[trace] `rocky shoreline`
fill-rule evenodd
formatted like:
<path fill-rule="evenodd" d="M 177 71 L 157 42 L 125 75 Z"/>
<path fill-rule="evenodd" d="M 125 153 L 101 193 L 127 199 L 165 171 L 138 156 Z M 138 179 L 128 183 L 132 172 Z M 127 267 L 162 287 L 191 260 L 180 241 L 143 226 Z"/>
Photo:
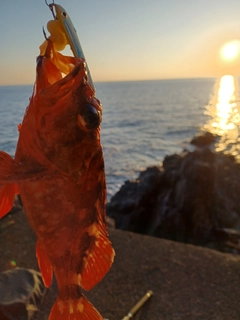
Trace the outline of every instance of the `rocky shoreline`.
<path fill-rule="evenodd" d="M 195 146 L 195 151 L 184 150 L 181 154 L 166 156 L 161 166 L 150 167 L 141 173 L 137 179 L 125 183 L 107 205 L 107 215 L 115 220 L 115 224 L 117 229 L 139 233 L 161 238 L 213 248 L 224 252 L 239 253 L 240 249 L 239 243 L 240 237 L 240 164 L 235 161 L 234 157 L 220 153 L 214 152 L 213 144 L 216 138 L 212 134 L 207 133 L 193 139 L 191 143 Z"/>

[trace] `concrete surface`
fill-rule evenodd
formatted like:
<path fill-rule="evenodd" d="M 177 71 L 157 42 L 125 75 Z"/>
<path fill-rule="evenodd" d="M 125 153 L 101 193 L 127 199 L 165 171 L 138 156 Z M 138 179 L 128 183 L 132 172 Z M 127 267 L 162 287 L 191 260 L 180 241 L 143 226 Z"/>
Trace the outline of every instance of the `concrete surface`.
<path fill-rule="evenodd" d="M 131 233 L 110 228 L 110 237 L 116 252 L 115 262 L 110 271 L 101 283 L 89 292 L 85 293 L 88 298 L 105 318 L 112 320 L 121 320 L 133 306 L 149 289 L 155 293 L 134 318 L 138 320 L 235 320 L 240 319 L 240 305 L 239 301 L 240 291 L 240 256 L 222 253 L 212 250 Z M 0 272 L 11 268 L 12 260 L 16 261 L 17 267 L 33 268 L 37 269 L 37 262 L 35 256 L 35 235 L 29 227 L 22 210 L 18 207 L 14 213 L 8 215 L 0 221 Z M 33 320 L 47 320 L 52 305 L 56 297 L 56 286 L 54 283 L 45 296 L 38 313 L 36 313 Z"/>

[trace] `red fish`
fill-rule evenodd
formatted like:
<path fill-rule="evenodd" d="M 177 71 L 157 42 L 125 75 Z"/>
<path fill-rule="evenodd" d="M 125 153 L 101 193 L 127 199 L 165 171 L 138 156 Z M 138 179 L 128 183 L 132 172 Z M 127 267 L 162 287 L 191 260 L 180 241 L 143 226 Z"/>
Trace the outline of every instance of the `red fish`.
<path fill-rule="evenodd" d="M 45 285 L 49 287 L 52 281 L 52 273 L 55 274 L 58 286 L 58 297 L 52 309 L 49 320 L 91 320 L 104 319 L 81 292 L 80 287 L 88 291 L 106 275 L 113 261 L 114 251 L 109 240 L 105 222 L 105 202 L 106 192 L 103 155 L 100 139 L 100 124 L 102 115 L 101 104 L 95 96 L 94 90 L 88 81 L 84 59 L 73 57 L 67 57 L 55 51 L 52 43 L 49 39 L 45 53 L 37 57 L 37 75 L 33 93 L 21 124 L 19 138 L 14 159 L 5 152 L 0 151 L 0 216 L 4 215 L 11 209 L 15 193 L 19 193 L 30 225 L 34 230 L 37 236 L 37 246 L 36 251 L 39 265 Z"/>

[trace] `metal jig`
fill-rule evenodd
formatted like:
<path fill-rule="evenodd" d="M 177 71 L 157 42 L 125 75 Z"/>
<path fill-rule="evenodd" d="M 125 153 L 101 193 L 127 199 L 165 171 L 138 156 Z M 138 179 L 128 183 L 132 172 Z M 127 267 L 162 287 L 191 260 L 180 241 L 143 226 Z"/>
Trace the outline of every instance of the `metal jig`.
<path fill-rule="evenodd" d="M 86 68 L 89 82 L 93 89 L 95 90 L 95 89 L 88 65 L 85 58 L 76 30 L 69 16 L 64 8 L 57 4 L 52 0 L 53 2 L 50 4 L 45 0 L 46 5 L 48 6 L 52 13 L 55 20 L 59 21 L 64 31 L 65 35 L 67 38 L 71 49 L 75 57 L 83 58 L 85 60 L 86 64 Z"/>

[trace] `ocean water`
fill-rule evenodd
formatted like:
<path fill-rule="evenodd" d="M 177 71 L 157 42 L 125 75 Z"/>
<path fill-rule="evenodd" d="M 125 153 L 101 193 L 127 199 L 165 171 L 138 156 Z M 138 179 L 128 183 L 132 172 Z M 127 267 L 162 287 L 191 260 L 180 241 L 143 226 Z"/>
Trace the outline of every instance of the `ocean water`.
<path fill-rule="evenodd" d="M 165 156 L 174 153 L 179 152 L 186 147 L 193 136 L 202 130 L 207 130 L 221 135 L 223 141 L 217 148 L 238 154 L 239 137 L 238 130 L 240 122 L 238 84 L 232 76 L 232 85 L 235 89 L 229 90 L 229 97 L 223 96 L 227 91 L 227 85 L 221 89 L 221 79 L 188 79 L 120 82 L 96 83 L 97 96 L 103 104 L 103 119 L 101 133 L 101 139 L 104 151 L 108 200 L 120 187 L 125 181 L 137 177 L 140 171 L 151 165 L 160 164 Z M 9 87 L 0 87 L 0 149 L 14 155 L 18 136 L 17 124 L 20 123 L 32 92 L 32 86 L 11 86 Z M 225 104 L 225 113 L 221 115 L 218 107 Z M 225 123 L 220 123 L 224 119 Z"/>

